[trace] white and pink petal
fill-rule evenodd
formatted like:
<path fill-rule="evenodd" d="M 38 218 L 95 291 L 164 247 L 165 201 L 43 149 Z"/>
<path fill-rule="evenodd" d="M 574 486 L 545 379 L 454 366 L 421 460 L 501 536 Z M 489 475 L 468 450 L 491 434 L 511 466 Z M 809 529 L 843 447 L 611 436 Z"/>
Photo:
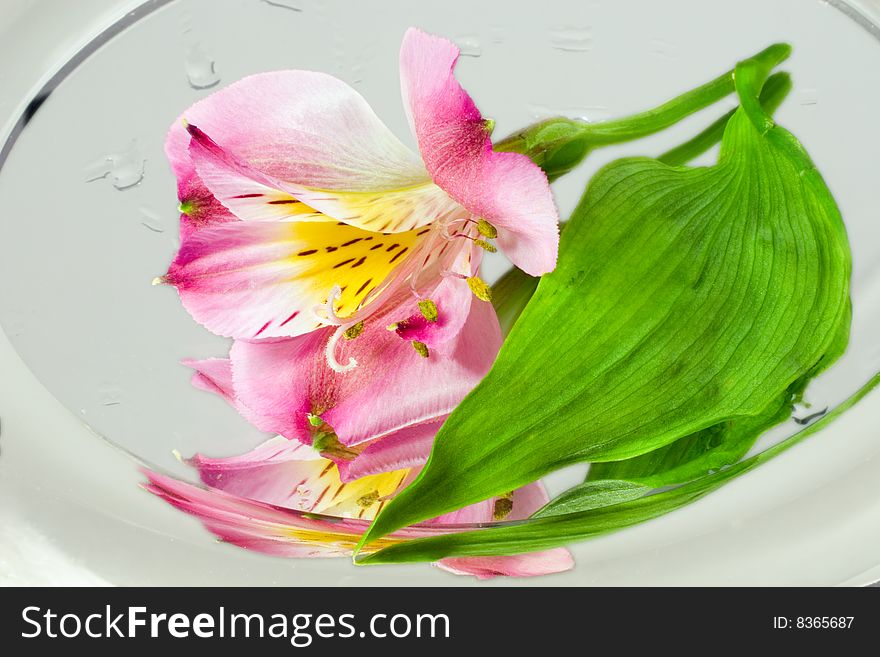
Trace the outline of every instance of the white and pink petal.
<path fill-rule="evenodd" d="M 300 184 L 278 178 L 258 169 L 235 152 L 223 147 L 196 125 L 188 124 L 187 130 L 191 137 L 189 153 L 199 179 L 222 205 L 242 221 L 290 220 L 307 221 L 322 215 L 364 230 L 383 233 L 398 233 L 421 228 L 430 223 L 460 216 L 464 209 L 447 194 L 434 184 L 426 174 L 402 187 L 383 188 L 381 181 L 364 189 L 353 185 L 345 189 L 326 189 L 310 184 Z"/>
<path fill-rule="evenodd" d="M 197 321 L 218 335 L 247 339 L 297 336 L 315 330 L 325 323 L 314 314 L 315 307 L 326 304 L 331 291 L 338 286 L 341 292 L 334 302 L 334 312 L 343 318 L 357 311 L 374 291 L 381 288 L 394 270 L 405 262 L 424 237 L 415 231 L 387 236 L 372 233 L 327 220 L 302 222 L 231 222 L 213 225 L 191 233 L 183 241 L 166 275 L 159 280 L 177 287 L 183 305 Z"/>

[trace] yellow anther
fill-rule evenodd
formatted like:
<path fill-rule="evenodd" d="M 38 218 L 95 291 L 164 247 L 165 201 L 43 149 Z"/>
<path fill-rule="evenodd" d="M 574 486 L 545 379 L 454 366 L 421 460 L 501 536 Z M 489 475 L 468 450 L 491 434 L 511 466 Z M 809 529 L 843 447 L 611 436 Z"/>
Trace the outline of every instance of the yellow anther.
<path fill-rule="evenodd" d="M 482 301 L 491 302 L 492 298 L 491 289 L 487 283 L 478 277 L 474 276 L 467 279 L 467 283 L 473 294 Z"/>
<path fill-rule="evenodd" d="M 373 491 L 358 498 L 357 498 L 356 502 L 360 507 L 364 508 L 368 508 L 377 502 L 379 498 L 379 494 L 378 491 Z"/>
<path fill-rule="evenodd" d="M 488 252 L 493 253 L 497 252 L 497 248 L 493 245 L 487 241 L 478 239 L 473 242 L 477 245 Z"/>
<path fill-rule="evenodd" d="M 499 521 L 505 519 L 513 511 L 513 503 L 512 496 L 507 495 L 496 499 L 493 508 L 493 520 Z"/>
<path fill-rule="evenodd" d="M 493 239 L 497 237 L 497 229 L 490 223 L 481 217 L 477 222 L 477 229 L 480 234 L 490 239 Z"/>
<path fill-rule="evenodd" d="M 392 332 L 397 330 L 399 328 L 399 324 L 396 322 L 391 324 L 386 327 L 387 330 Z"/>
<path fill-rule="evenodd" d="M 434 301 L 427 299 L 423 299 L 418 302 L 418 306 L 423 317 L 430 322 L 436 322 L 439 316 L 437 307 Z"/>
<path fill-rule="evenodd" d="M 421 356 L 425 358 L 429 358 L 429 350 L 426 344 L 422 342 L 418 341 L 412 341 L 411 343 L 416 352 Z"/>
<path fill-rule="evenodd" d="M 363 332 L 364 328 L 364 322 L 360 321 L 350 327 L 343 332 L 343 337 L 347 340 L 353 340 L 359 336 Z"/>
<path fill-rule="evenodd" d="M 323 455 L 332 456 L 343 459 L 350 460 L 358 456 L 359 452 L 349 448 L 341 443 L 335 433 L 331 432 L 319 432 L 313 437 L 312 447 L 317 451 Z"/>

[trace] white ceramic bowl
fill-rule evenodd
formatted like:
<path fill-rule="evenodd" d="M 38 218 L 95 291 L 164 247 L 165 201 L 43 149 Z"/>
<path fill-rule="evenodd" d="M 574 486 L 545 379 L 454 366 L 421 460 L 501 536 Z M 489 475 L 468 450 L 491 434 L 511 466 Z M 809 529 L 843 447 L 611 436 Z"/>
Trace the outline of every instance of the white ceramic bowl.
<path fill-rule="evenodd" d="M 80 0 L 4 0 L 0 20 L 0 275 L 0 583 L 436 585 L 474 583 L 421 565 L 356 568 L 345 560 L 283 561 L 220 545 L 196 522 L 139 489 L 139 462 L 191 477 L 171 452 L 241 453 L 262 438 L 219 401 L 190 388 L 178 358 L 222 355 L 226 343 L 206 333 L 182 311 L 172 290 L 151 288 L 150 278 L 163 272 L 175 248 L 175 187 L 161 150 L 165 130 L 177 114 L 211 90 L 194 87 L 229 83 L 249 73 L 280 68 L 314 68 L 334 73 L 357 87 L 398 134 L 407 134 L 397 87 L 396 54 L 401 34 L 411 24 L 455 38 L 465 51 L 458 74 L 502 134 L 548 114 L 563 113 L 598 120 L 646 108 L 724 71 L 737 60 L 779 39 L 792 42 L 795 89 L 777 117 L 804 141 L 838 198 L 853 242 L 855 319 L 852 345 L 844 358 L 807 391 L 816 405 L 835 405 L 880 369 L 880 224 L 877 220 L 880 84 L 880 3 L 874 1 L 752 0 L 738 2 L 555 0 L 530 6 L 465 0 L 442 3 L 266 2 L 262 0 Z M 880 577 L 880 393 L 874 393 L 821 434 L 696 504 L 638 527 L 575 546 L 575 571 L 526 583 L 569 585 L 692 584 L 865 584 Z M 600 152 L 555 187 L 563 214 L 571 209 L 590 173 L 622 154 L 652 154 L 687 137 L 721 111 L 720 107 L 648 140 Z M 550 479 L 556 492 L 582 473 L 582 468 Z M 761 441 L 764 445 L 793 430 L 788 424 Z"/>

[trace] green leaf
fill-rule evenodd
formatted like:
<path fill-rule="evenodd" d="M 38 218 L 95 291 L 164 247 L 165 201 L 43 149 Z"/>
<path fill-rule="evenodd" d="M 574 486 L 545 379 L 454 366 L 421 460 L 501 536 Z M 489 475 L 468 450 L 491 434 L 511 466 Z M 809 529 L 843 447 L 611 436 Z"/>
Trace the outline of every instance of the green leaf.
<path fill-rule="evenodd" d="M 646 496 L 628 502 L 575 513 L 567 513 L 522 521 L 503 523 L 486 529 L 403 542 L 357 560 L 358 564 L 373 564 L 430 561 L 448 557 L 506 555 L 541 550 L 565 545 L 569 543 L 610 533 L 662 515 L 703 497 L 739 476 L 778 456 L 808 437 L 826 427 L 880 384 L 880 374 L 876 374 L 859 391 L 823 418 L 773 447 L 722 471 L 700 478 L 680 487 Z"/>
<path fill-rule="evenodd" d="M 578 512 L 596 509 L 640 498 L 644 496 L 651 491 L 653 487 L 631 481 L 606 479 L 599 481 L 588 481 L 570 489 L 550 502 L 532 516 L 534 518 Z"/>
<path fill-rule="evenodd" d="M 492 302 L 499 320 L 503 335 L 507 335 L 532 297 L 540 279 L 526 274 L 517 268 L 512 268 L 501 277 L 492 287 Z"/>
<path fill-rule="evenodd" d="M 839 325 L 837 335 L 823 359 L 813 370 L 790 386 L 780 397 L 775 400 L 759 415 L 729 420 L 650 452 L 630 459 L 592 464 L 587 480 L 624 479 L 655 487 L 684 483 L 735 463 L 749 451 L 759 436 L 768 429 L 790 418 L 792 404 L 800 399 L 809 380 L 826 368 L 844 352 L 849 338 L 850 313 L 848 308 L 844 321 Z"/>
<path fill-rule="evenodd" d="M 742 105 L 725 129 L 718 165 L 702 168 L 671 167 L 651 158 L 627 158 L 608 165 L 594 177 L 563 235 L 557 270 L 545 277 L 505 343 L 491 372 L 445 422 L 420 477 L 386 506 L 363 539 L 364 544 L 397 529 L 509 491 L 573 462 L 620 460 L 638 456 L 728 420 L 760 415 L 796 381 L 814 369 L 831 349 L 841 324 L 848 319 L 850 255 L 843 223 L 829 190 L 798 141 L 765 114 L 757 97 L 771 67 L 789 54 L 781 45 L 760 61 L 748 59 L 736 68 L 736 82 Z"/>
<path fill-rule="evenodd" d="M 603 462 L 592 464 L 588 476 L 589 481 L 609 479 L 625 479 L 652 487 L 658 487 L 683 483 L 721 469 L 738 461 L 744 456 L 763 432 L 790 417 L 792 394 L 787 391 L 776 400 L 761 414 L 729 420 L 680 439 L 670 444 L 642 455 L 619 461 Z"/>
<path fill-rule="evenodd" d="M 529 301 L 537 287 L 539 279 L 528 275 L 516 268 L 512 268 L 501 277 L 492 287 L 493 292 L 492 299 L 504 335 L 507 335 Z M 657 158 L 667 164 L 676 166 L 685 164 L 707 151 L 721 140 L 725 126 L 736 110 L 732 110 L 713 123 L 693 138 Z M 791 89 L 791 79 L 788 73 L 781 72 L 773 75 L 768 79 L 761 93 L 761 102 L 767 112 L 772 115 Z M 541 142 L 538 135 L 533 135 L 532 149 L 538 150 Z M 549 142 L 559 138 L 558 134 L 549 138 Z M 561 231 L 566 226 L 564 222 L 560 227 Z"/>

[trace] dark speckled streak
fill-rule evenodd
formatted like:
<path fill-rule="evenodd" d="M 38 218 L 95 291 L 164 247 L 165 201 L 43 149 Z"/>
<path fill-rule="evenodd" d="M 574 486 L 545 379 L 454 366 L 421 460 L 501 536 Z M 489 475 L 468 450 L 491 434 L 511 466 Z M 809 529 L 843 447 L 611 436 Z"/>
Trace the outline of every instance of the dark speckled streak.
<path fill-rule="evenodd" d="M 390 263 L 392 263 L 399 258 L 405 253 L 408 251 L 408 247 L 405 247 L 399 251 L 391 258 Z"/>

